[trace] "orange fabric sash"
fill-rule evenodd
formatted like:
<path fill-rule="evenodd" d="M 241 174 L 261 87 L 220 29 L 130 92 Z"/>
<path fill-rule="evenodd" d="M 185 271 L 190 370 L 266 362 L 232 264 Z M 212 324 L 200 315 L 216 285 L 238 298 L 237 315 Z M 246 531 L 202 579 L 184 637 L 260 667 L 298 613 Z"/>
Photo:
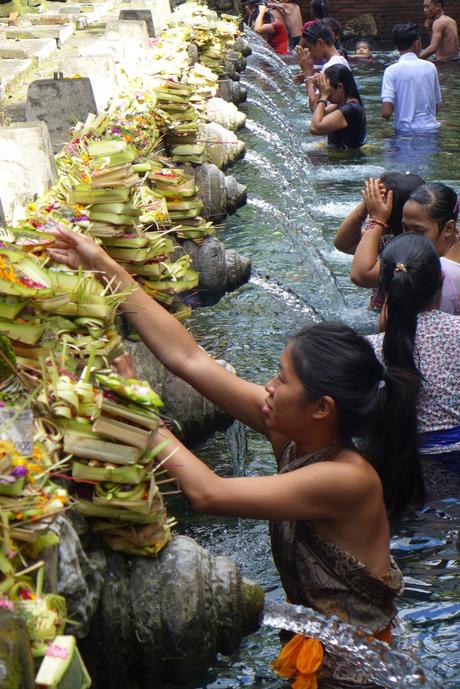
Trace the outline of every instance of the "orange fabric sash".
<path fill-rule="evenodd" d="M 292 689 L 318 689 L 318 673 L 321 668 L 324 658 L 324 650 L 322 645 L 318 640 L 300 635 L 296 633 L 291 640 L 284 645 L 275 661 L 272 662 L 272 667 L 278 675 L 292 681 Z M 374 637 L 370 637 L 390 644 L 392 639 L 390 626 Z"/>

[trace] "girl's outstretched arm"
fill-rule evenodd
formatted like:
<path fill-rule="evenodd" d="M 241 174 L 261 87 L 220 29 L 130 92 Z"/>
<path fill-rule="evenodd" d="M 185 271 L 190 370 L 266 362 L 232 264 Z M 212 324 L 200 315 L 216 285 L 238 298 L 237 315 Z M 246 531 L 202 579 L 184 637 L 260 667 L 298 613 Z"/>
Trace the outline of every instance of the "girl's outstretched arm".
<path fill-rule="evenodd" d="M 174 374 L 184 379 L 204 396 L 231 415 L 257 431 L 267 434 L 262 408 L 267 394 L 262 386 L 245 381 L 227 370 L 204 352 L 198 345 L 190 333 L 170 314 L 166 310 L 147 295 L 128 273 L 89 237 L 66 231 L 59 231 L 56 235 L 56 240 L 48 252 L 53 259 L 75 269 L 79 267 L 99 273 L 106 282 L 112 282 L 114 289 L 125 289 L 135 287 L 134 291 L 120 307 L 153 354 Z"/>
<path fill-rule="evenodd" d="M 376 503 L 378 497 L 383 504 L 381 483 L 374 469 L 363 459 L 356 461 L 356 452 L 343 450 L 344 461 L 321 462 L 286 473 L 272 476 L 227 478 L 219 476 L 189 450 L 167 428 L 160 428 L 156 440 L 166 439 L 170 441 L 157 457 L 160 461 L 168 458 L 163 465 L 170 475 L 176 478 L 181 489 L 195 510 L 202 513 L 272 520 L 331 520 L 348 518 L 353 511 L 358 515 L 363 514 Z"/>

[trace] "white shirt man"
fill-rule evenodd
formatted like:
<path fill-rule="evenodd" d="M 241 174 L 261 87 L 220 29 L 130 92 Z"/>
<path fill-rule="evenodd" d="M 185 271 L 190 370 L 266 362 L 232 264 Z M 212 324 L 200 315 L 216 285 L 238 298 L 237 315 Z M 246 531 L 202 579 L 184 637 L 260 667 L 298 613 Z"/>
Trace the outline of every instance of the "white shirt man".
<path fill-rule="evenodd" d="M 395 129 L 398 133 L 411 134 L 423 134 L 436 131 L 440 126 L 440 122 L 436 118 L 437 109 L 442 100 L 436 67 L 432 63 L 418 58 L 421 46 L 416 25 L 411 23 L 396 25 L 393 30 L 393 38 L 396 48 L 401 52 L 398 62 L 388 67 L 384 73 L 382 87 L 382 116 L 388 120 L 394 112 L 394 121 Z"/>

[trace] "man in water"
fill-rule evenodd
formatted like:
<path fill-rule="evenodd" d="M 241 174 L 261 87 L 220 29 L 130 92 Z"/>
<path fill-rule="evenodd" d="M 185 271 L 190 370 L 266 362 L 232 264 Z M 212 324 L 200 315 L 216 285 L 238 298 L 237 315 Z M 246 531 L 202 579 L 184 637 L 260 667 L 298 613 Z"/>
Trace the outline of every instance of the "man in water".
<path fill-rule="evenodd" d="M 295 48 L 299 43 L 302 35 L 303 21 L 299 5 L 292 0 L 269 1 L 269 9 L 275 17 L 277 19 L 285 24 L 287 28 L 289 36 L 289 44 L 291 48 Z"/>
<path fill-rule="evenodd" d="M 459 42 L 457 24 L 454 19 L 448 16 L 444 12 L 444 0 L 424 0 L 423 6 L 426 19 L 425 26 L 431 31 L 431 41 L 429 46 L 420 52 L 420 58 L 427 59 L 432 55 L 436 55 L 436 61 L 450 61 L 459 59 Z"/>
<path fill-rule="evenodd" d="M 394 122 L 397 133 L 410 134 L 424 134 L 436 131 L 441 126 L 436 117 L 438 106 L 441 102 L 441 95 L 437 71 L 435 65 L 427 61 L 419 59 L 421 46 L 418 28 L 414 22 L 397 24 L 393 29 L 392 36 L 394 44 L 400 55 L 398 62 L 386 68 L 383 78 L 382 87 L 382 117 L 388 119 L 394 114 Z"/>

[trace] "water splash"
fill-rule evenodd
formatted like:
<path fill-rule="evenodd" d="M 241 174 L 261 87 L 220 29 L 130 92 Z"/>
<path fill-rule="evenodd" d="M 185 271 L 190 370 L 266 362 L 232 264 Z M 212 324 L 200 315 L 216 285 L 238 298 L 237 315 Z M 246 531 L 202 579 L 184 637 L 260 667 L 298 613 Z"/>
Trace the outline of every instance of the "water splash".
<path fill-rule="evenodd" d="M 386 644 L 370 638 L 363 632 L 350 625 L 344 623 L 335 616 L 327 617 L 310 609 L 285 603 L 268 602 L 265 606 L 263 620 L 264 625 L 295 632 L 318 639 L 324 646 L 328 653 L 341 664 L 345 662 L 367 680 L 387 689 L 434 689 L 418 662 L 408 654 L 392 649 Z"/>
<path fill-rule="evenodd" d="M 277 280 L 272 279 L 269 275 L 264 275 L 259 271 L 250 277 L 250 283 L 272 294 L 279 299 L 291 309 L 306 317 L 313 322 L 320 322 L 322 318 L 316 309 L 306 301 L 292 289 L 283 285 Z"/>

